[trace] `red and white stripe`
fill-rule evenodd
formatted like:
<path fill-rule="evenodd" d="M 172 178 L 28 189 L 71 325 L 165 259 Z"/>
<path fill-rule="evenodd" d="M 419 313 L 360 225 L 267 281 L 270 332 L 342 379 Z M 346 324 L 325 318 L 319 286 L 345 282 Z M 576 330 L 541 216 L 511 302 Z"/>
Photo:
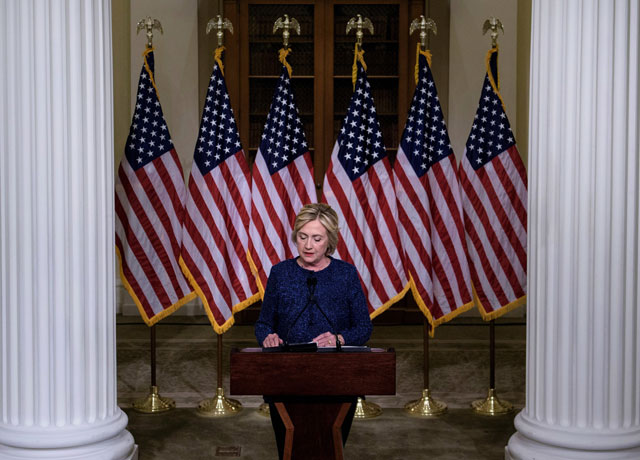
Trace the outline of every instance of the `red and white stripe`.
<path fill-rule="evenodd" d="M 250 200 L 249 169 L 243 152 L 241 149 L 203 177 L 197 164 L 193 163 L 189 181 L 184 224 L 182 255 L 185 271 L 190 277 L 216 332 L 223 333 L 233 324 L 233 314 L 256 300 L 255 294 L 256 288 L 246 256 L 248 245 L 248 231 Z"/>
<path fill-rule="evenodd" d="M 405 257 L 405 266 L 412 280 L 411 286 L 414 298 L 428 318 L 433 328 L 473 306 L 470 274 L 467 259 L 461 201 L 455 159 L 453 153 L 432 165 L 428 172 L 418 178 L 401 145 L 394 166 L 394 177 L 398 202 L 399 230 Z"/>
<path fill-rule="evenodd" d="M 123 281 L 134 299 L 145 322 L 150 326 L 194 297 L 192 291 L 180 268 L 178 260 L 180 252 L 185 189 L 181 166 L 176 151 L 172 149 L 134 172 L 125 156 L 121 161 L 116 181 L 115 212 L 116 246 L 120 258 Z"/>
<path fill-rule="evenodd" d="M 369 312 L 372 318 L 381 313 L 405 293 L 408 287 L 402 259 L 397 224 L 398 212 L 388 156 L 378 161 L 364 174 L 352 182 L 338 159 L 339 144 L 336 142 L 325 178 L 323 190 L 323 201 L 330 205 L 338 214 L 340 221 L 340 235 L 337 252 L 339 258 L 353 264 L 357 268 L 368 304 Z"/>
<path fill-rule="evenodd" d="M 475 171 L 464 154 L 460 170 L 460 181 L 463 192 L 463 205 L 472 279 L 480 309 L 485 319 L 492 319 L 508 311 L 509 307 L 522 300 L 526 294 L 527 200 L 526 171 L 515 144 L 480 168 Z"/>
<path fill-rule="evenodd" d="M 251 208 L 251 221 L 249 231 L 249 253 L 260 292 L 263 296 L 266 282 L 272 266 L 281 261 L 297 255 L 296 245 L 290 240 L 296 216 L 302 206 L 317 201 L 310 152 L 298 157 L 292 162 L 271 175 L 260 150 L 258 150 L 252 173 Z"/>

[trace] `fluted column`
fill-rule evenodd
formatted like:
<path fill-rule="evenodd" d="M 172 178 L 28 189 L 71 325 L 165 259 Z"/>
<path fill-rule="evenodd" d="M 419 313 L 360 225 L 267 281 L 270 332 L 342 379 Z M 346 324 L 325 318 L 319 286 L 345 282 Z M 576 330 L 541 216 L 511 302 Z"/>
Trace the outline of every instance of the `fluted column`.
<path fill-rule="evenodd" d="M 640 253 L 640 200 L 639 125 L 640 121 L 639 40 L 639 0 L 533 0 L 530 109 L 528 286 L 526 406 L 515 420 L 516 431 L 506 448 L 507 459 L 640 459 Z"/>
<path fill-rule="evenodd" d="M 126 430 L 127 416 L 117 407 L 116 388 L 114 273 L 112 72 L 111 55 L 111 5 L 109 0 L 3 0 L 0 4 L 0 458 L 119 459 L 138 458 L 132 435 Z"/>

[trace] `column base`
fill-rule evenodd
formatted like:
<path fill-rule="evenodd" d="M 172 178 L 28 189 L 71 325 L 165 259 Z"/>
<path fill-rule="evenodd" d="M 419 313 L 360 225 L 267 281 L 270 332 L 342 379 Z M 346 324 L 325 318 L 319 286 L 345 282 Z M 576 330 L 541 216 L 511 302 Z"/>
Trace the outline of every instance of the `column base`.
<path fill-rule="evenodd" d="M 611 451 L 591 451 L 575 449 L 571 449 L 544 444 L 527 438 L 519 433 L 515 433 L 509 440 L 508 444 L 505 448 L 505 460 L 538 460 L 542 459 L 547 460 L 636 460 L 640 458 L 640 448 Z"/>
<path fill-rule="evenodd" d="M 505 458 L 509 460 L 534 460 L 538 459 L 553 460 L 625 460 L 640 459 L 640 426 L 616 430 L 570 427 L 545 424 L 529 417 L 523 410 L 517 416 L 514 422 L 517 432 L 510 439 L 505 449 Z"/>
<path fill-rule="evenodd" d="M 49 449 L 17 447 L 12 447 L 4 445 L 0 445 L 0 460 L 50 459 L 81 460 L 138 460 L 138 447 L 134 442 L 133 436 L 126 430 L 112 438 L 93 444 L 68 448 L 55 448 Z"/>

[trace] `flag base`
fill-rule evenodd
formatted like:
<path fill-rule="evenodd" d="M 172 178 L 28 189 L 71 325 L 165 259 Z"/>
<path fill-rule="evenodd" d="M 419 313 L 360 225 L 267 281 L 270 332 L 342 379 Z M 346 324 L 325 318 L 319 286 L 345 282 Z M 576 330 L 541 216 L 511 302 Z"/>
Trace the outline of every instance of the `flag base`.
<path fill-rule="evenodd" d="M 206 417 L 223 417 L 237 415 L 242 409 L 242 404 L 238 401 L 234 399 L 229 399 L 224 396 L 224 388 L 218 387 L 216 391 L 216 397 L 203 400 L 198 404 L 197 410 L 197 414 Z"/>
<path fill-rule="evenodd" d="M 133 409 L 142 413 L 158 413 L 168 411 L 175 408 L 175 401 L 170 398 L 163 397 L 158 394 L 158 386 L 150 386 L 150 393 L 147 397 L 137 400 L 133 404 Z"/>
<path fill-rule="evenodd" d="M 258 414 L 264 417 L 270 418 L 270 409 L 268 404 L 267 403 L 263 403 L 259 406 L 258 410 Z"/>
<path fill-rule="evenodd" d="M 502 401 L 497 398 L 495 388 L 490 388 L 488 391 L 488 395 L 486 399 L 473 401 L 471 404 L 473 411 L 477 414 L 491 416 L 507 414 L 513 410 L 513 405 L 506 401 Z"/>
<path fill-rule="evenodd" d="M 358 396 L 354 419 L 368 419 L 377 417 L 382 414 L 382 410 L 379 405 L 366 401 Z"/>
<path fill-rule="evenodd" d="M 447 405 L 440 401 L 435 400 L 431 397 L 430 390 L 427 388 L 422 390 L 422 397 L 421 399 L 409 402 L 404 407 L 405 412 L 412 416 L 421 417 L 428 417 L 442 415 L 447 411 Z"/>

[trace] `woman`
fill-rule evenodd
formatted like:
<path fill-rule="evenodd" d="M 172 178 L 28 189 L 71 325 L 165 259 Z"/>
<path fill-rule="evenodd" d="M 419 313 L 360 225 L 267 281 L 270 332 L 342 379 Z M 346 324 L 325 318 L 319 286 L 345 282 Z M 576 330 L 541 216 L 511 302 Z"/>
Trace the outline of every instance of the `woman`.
<path fill-rule="evenodd" d="M 336 347 L 336 335 L 341 345 L 362 345 L 369 339 L 372 329 L 365 298 L 355 267 L 330 256 L 335 251 L 338 240 L 338 215 L 328 204 L 316 203 L 304 206 L 296 217 L 292 237 L 300 256 L 282 262 L 272 267 L 267 283 L 260 316 L 255 328 L 258 343 L 264 347 L 273 347 L 285 343 L 316 342 L 319 347 Z"/>
<path fill-rule="evenodd" d="M 338 340 L 341 345 L 363 345 L 370 337 L 372 329 L 365 298 L 356 269 L 352 265 L 331 257 L 338 243 L 338 215 L 328 204 L 317 203 L 304 206 L 296 216 L 292 237 L 299 253 L 298 257 L 284 261 L 272 267 L 267 283 L 261 311 L 255 327 L 257 342 L 264 347 L 275 347 L 287 343 L 316 342 L 319 347 L 335 347 Z M 280 458 L 283 458 L 285 434 L 284 424 L 270 398 L 264 398 L 269 403 L 271 419 L 275 433 Z M 342 427 L 342 442 L 346 442 L 355 411 L 356 400 L 354 396 L 351 409 L 344 419 Z"/>

